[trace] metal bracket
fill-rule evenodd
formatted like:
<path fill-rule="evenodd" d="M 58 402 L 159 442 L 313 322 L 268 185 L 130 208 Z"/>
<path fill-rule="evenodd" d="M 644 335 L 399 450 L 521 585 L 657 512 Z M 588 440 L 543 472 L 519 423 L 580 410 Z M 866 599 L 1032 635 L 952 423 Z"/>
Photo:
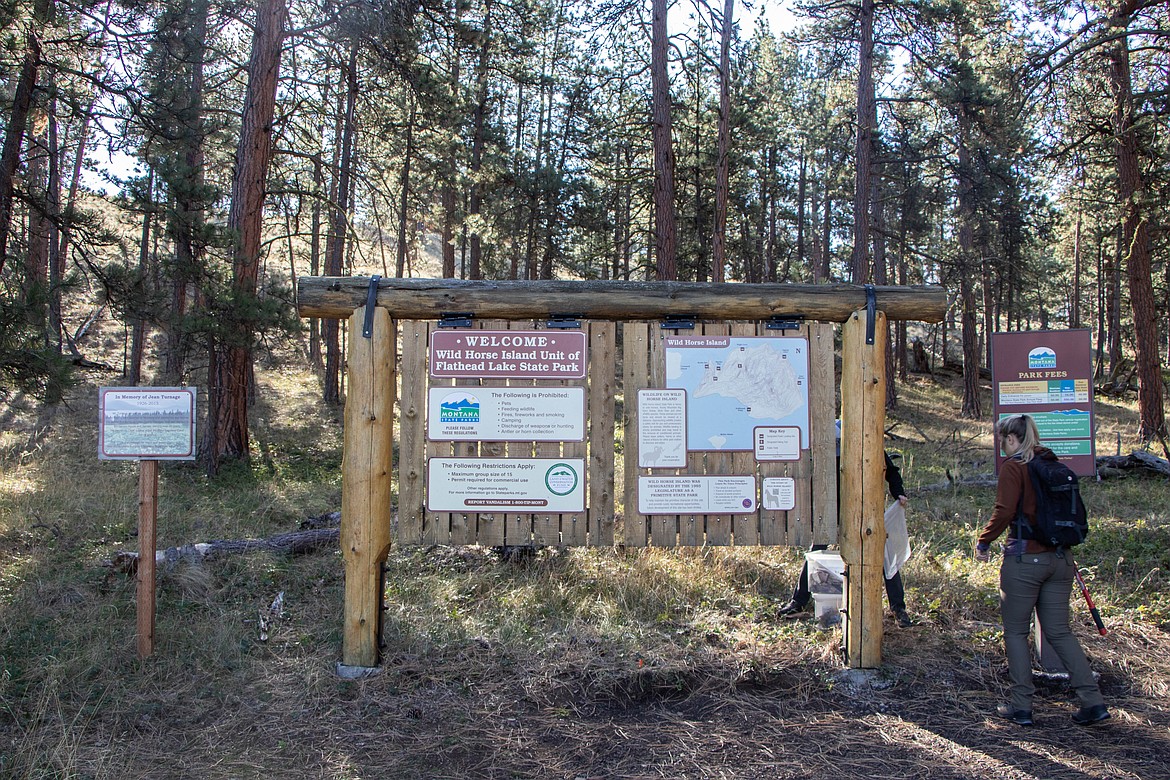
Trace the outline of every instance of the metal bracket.
<path fill-rule="evenodd" d="M 689 315 L 679 315 L 677 316 L 670 316 L 664 319 L 660 324 L 661 330 L 691 330 L 695 328 L 696 317 Z"/>
<path fill-rule="evenodd" d="M 368 289 L 367 300 L 365 310 L 362 336 L 368 340 L 372 337 L 375 307 L 376 307 L 378 286 L 381 278 L 380 275 L 373 275 L 370 279 Z"/>
<path fill-rule="evenodd" d="M 876 291 L 873 285 L 865 284 L 867 314 L 866 333 L 866 344 L 872 346 L 875 342 L 876 298 Z"/>
<path fill-rule="evenodd" d="M 445 312 L 440 314 L 440 318 L 438 324 L 438 328 L 464 328 L 471 327 L 474 313 L 467 313 Z"/>
<path fill-rule="evenodd" d="M 552 313 L 546 321 L 546 328 L 553 329 L 581 329 L 581 323 L 582 315 L 578 314 L 560 313 Z"/>
<path fill-rule="evenodd" d="M 787 330 L 798 329 L 803 323 L 804 319 L 803 315 L 797 315 L 786 317 L 770 317 L 765 326 L 766 330 Z"/>

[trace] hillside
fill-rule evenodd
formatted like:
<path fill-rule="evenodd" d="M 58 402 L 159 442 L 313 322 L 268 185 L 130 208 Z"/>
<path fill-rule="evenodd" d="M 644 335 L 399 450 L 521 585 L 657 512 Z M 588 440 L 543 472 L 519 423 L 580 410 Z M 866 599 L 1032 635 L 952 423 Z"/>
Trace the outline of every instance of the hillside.
<path fill-rule="evenodd" d="M 777 616 L 800 566 L 803 551 L 786 549 L 550 550 L 505 559 L 483 548 L 394 548 L 388 561 L 383 670 L 366 680 L 344 680 L 334 673 L 341 645 L 342 562 L 336 550 L 293 556 L 253 553 L 160 569 L 156 655 L 143 663 L 135 658 L 133 578 L 106 564 L 120 551 L 136 549 L 137 467 L 96 460 L 96 388 L 119 378 L 95 373 L 73 391 L 48 432 L 27 448 L 37 410 L 16 400 L 0 413 L 0 776 L 71 778 L 943 778 L 1170 778 L 1170 599 L 1166 586 L 1170 562 L 1170 487 L 1163 478 L 1130 473 L 1085 486 L 1094 532 L 1077 556 L 1111 633 L 1098 637 L 1078 594 L 1073 603 L 1074 624 L 1114 713 L 1113 721 L 1092 732 L 1071 726 L 1072 693 L 1057 680 L 1044 680 L 1036 702 L 1037 727 L 1025 730 L 993 718 L 1007 686 L 997 607 L 997 565 L 974 563 L 969 549 L 994 500 L 991 487 L 941 488 L 945 480 L 991 473 L 989 424 L 960 420 L 954 379 L 913 377 L 887 424 L 912 497 L 909 522 L 915 552 L 904 573 L 916 626 L 900 630 L 887 618 L 883 667 L 871 676 L 850 675 L 842 668 L 838 632 Z M 165 464 L 160 487 L 159 547 L 267 536 L 340 508 L 341 411 L 321 405 L 315 381 L 291 353 L 265 358 L 256 368 L 261 397 L 253 409 L 254 460 L 209 482 L 193 464 Z M 1098 453 L 1134 448 L 1135 413 L 1129 400 L 1098 399 Z"/>

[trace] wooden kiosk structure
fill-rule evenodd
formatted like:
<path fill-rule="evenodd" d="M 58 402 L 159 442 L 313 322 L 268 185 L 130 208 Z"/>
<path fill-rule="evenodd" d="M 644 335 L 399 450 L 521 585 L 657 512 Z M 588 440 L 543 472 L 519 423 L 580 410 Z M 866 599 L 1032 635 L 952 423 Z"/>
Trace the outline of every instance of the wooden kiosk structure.
<path fill-rule="evenodd" d="M 850 667 L 873 668 L 881 661 L 885 481 L 883 450 L 887 319 L 937 322 L 945 315 L 945 291 L 938 287 L 583 281 L 500 282 L 423 279 L 382 279 L 375 277 L 302 277 L 297 284 L 300 316 L 349 320 L 341 540 L 346 570 L 342 663 L 358 668 L 378 664 L 383 585 L 382 572 L 394 532 L 399 543 L 582 546 L 806 545 L 838 542 L 846 565 L 844 650 Z M 735 339 L 786 338 L 807 345 L 808 438 L 791 457 L 770 461 L 750 451 L 687 451 L 685 460 L 666 468 L 643 466 L 638 453 L 640 390 L 665 388 L 666 338 L 682 335 Z M 464 440 L 429 436 L 427 418 L 434 415 L 433 391 L 461 387 L 528 397 L 539 388 L 576 388 L 586 407 L 582 434 L 573 441 Z M 575 333 L 583 369 L 576 377 L 507 375 L 488 370 L 445 377 L 432 371 L 431 340 L 448 329 L 489 332 L 501 341 L 511 341 L 504 331 Z M 555 506 L 518 500 L 515 507 L 488 506 L 478 511 L 470 498 L 458 507 L 430 500 L 427 469 L 435 462 L 505 469 L 513 462 L 565 465 L 585 477 L 580 505 Z M 742 511 L 696 506 L 663 514 L 639 504 L 640 480 L 658 477 L 698 480 L 723 478 L 750 480 Z M 835 436 L 834 323 L 843 323 L 841 386 L 842 445 L 838 464 Z M 761 480 L 780 480 L 794 492 L 781 509 L 765 509 L 755 498 Z M 396 402 L 399 409 L 397 528 L 392 530 L 392 479 Z M 623 484 L 616 485 L 615 427 L 625 428 Z M 623 496 L 621 534 L 616 534 L 616 491 Z"/>

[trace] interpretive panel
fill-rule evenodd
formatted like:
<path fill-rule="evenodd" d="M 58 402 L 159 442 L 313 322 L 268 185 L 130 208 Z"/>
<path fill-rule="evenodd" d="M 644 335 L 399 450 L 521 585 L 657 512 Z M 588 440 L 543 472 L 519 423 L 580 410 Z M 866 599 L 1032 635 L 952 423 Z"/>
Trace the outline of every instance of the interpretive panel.
<path fill-rule="evenodd" d="M 637 396 L 637 412 L 639 466 L 649 468 L 684 468 L 687 464 L 686 429 L 686 392 L 680 389 L 639 389 Z"/>
<path fill-rule="evenodd" d="M 645 515 L 690 513 L 703 514 L 748 514 L 756 511 L 756 484 L 754 476 L 640 476 L 638 480 L 638 512 Z"/>
<path fill-rule="evenodd" d="M 763 479 L 762 492 L 762 505 L 764 510 L 789 511 L 795 508 L 795 479 L 788 477 L 771 477 Z"/>
<path fill-rule="evenodd" d="M 99 422 L 98 455 L 101 460 L 195 460 L 195 407 L 196 387 L 141 387 L 119 388 L 105 387 L 99 389 Z"/>

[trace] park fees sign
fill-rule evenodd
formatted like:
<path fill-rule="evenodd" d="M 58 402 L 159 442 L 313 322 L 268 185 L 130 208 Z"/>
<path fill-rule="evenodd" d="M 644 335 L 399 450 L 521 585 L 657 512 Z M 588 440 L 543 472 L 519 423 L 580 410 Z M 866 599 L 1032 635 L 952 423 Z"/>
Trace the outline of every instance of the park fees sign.
<path fill-rule="evenodd" d="M 480 378 L 545 379 L 556 380 L 585 378 L 587 365 L 586 334 L 581 331 L 542 331 L 439 330 L 432 333 L 429 357 L 429 374 L 435 378 Z"/>
<path fill-rule="evenodd" d="M 991 335 L 994 413 L 997 420 L 1013 414 L 1028 414 L 1035 420 L 1042 444 L 1048 447 L 1079 476 L 1091 476 L 1096 473 L 1094 440 L 1093 377 L 1091 334 L 1086 328 L 1060 331 L 1029 331 L 996 333 Z M 1003 452 L 996 451 L 997 471 L 1004 458 Z"/>

